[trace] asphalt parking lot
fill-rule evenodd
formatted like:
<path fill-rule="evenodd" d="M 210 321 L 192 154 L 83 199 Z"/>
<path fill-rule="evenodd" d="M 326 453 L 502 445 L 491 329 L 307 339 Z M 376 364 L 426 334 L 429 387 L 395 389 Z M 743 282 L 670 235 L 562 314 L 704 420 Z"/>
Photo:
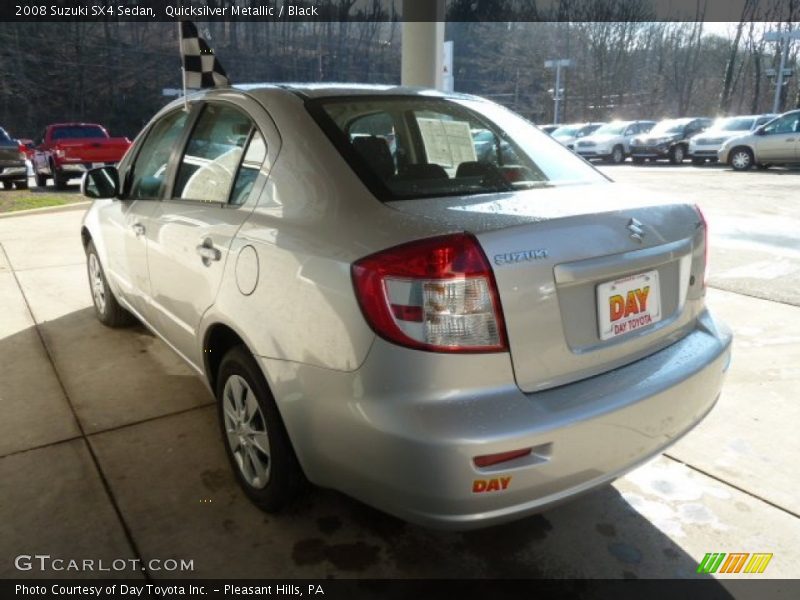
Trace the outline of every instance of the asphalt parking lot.
<path fill-rule="evenodd" d="M 146 570 L 103 574 L 129 577 L 497 577 L 693 577 L 699 560 L 708 552 L 766 552 L 775 555 L 762 577 L 800 577 L 800 499 L 796 493 L 800 474 L 799 408 L 795 392 L 800 379 L 800 170 L 736 173 L 724 168 L 625 165 L 602 168 L 611 177 L 654 194 L 670 195 L 700 203 L 709 222 L 712 239 L 709 303 L 735 331 L 734 359 L 720 402 L 704 422 L 669 451 L 606 488 L 517 523 L 469 533 L 443 533 L 410 526 L 329 490 L 313 489 L 293 512 L 277 516 L 259 513 L 238 490 L 227 465 L 209 392 L 169 349 L 141 327 L 111 331 L 94 320 L 78 230 L 84 207 L 0 218 L 0 356 L 4 357 L 0 377 L 0 497 L 0 577 L 43 576 L 14 569 L 14 556 L 40 553 L 62 558 L 193 560 L 193 572 Z"/>

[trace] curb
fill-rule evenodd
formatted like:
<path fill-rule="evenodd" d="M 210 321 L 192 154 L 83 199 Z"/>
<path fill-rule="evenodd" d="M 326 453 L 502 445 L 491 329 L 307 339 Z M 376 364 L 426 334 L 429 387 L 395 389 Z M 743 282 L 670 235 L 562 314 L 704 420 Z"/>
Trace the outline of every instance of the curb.
<path fill-rule="evenodd" d="M 40 213 L 60 212 L 73 210 L 89 206 L 92 202 L 90 199 L 85 201 L 73 202 L 61 205 L 15 211 L 0 213 L 0 219 L 32 215 Z"/>

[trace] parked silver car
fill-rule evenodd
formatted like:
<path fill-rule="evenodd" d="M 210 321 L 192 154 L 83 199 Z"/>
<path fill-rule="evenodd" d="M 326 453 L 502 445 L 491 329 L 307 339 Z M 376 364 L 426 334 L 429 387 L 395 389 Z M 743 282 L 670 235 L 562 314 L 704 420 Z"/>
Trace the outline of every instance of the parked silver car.
<path fill-rule="evenodd" d="M 601 122 L 595 123 L 578 123 L 562 125 L 550 133 L 552 137 L 571 150 L 575 150 L 575 143 L 580 139 L 591 134 L 605 124 Z"/>
<path fill-rule="evenodd" d="M 615 164 L 621 164 L 630 153 L 630 142 L 635 136 L 648 133 L 656 123 L 653 121 L 615 121 L 602 126 L 592 133 L 578 140 L 575 144 L 575 151 L 586 159 L 598 158 L 609 161 Z"/>
<path fill-rule="evenodd" d="M 750 115 L 720 118 L 713 122 L 711 126 L 701 134 L 696 135 L 689 140 L 688 153 L 693 164 L 698 166 L 705 164 L 707 160 L 715 164 L 718 160 L 718 151 L 727 140 L 738 137 L 756 129 L 772 120 L 777 115 L 771 114 Z"/>
<path fill-rule="evenodd" d="M 378 86 L 260 86 L 207 91 L 190 97 L 188 113 L 177 100 L 156 115 L 118 166 L 91 170 L 82 181 L 85 195 L 95 198 L 81 229 L 96 317 L 111 327 L 139 319 L 184 358 L 216 394 L 225 448 L 242 489 L 262 509 L 277 510 L 291 502 L 305 480 L 336 489 L 410 521 L 444 528 L 467 529 L 515 519 L 609 482 L 666 448 L 700 421 L 717 400 L 730 356 L 731 334 L 705 307 L 706 227 L 696 207 L 618 186 L 530 123 L 494 103 L 470 96 Z M 477 161 L 475 130 L 492 132 L 494 151 Z"/>
<path fill-rule="evenodd" d="M 800 164 L 800 110 L 795 110 L 783 114 L 757 129 L 751 133 L 729 139 L 721 147 L 718 154 L 719 161 L 739 171 L 747 170 L 754 166 L 761 168 L 767 168 L 774 164 Z"/>

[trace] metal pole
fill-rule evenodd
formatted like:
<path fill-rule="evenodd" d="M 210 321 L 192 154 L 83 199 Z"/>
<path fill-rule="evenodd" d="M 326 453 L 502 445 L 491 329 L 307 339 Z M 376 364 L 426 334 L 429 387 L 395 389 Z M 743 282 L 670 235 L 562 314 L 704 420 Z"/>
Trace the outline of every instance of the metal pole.
<path fill-rule="evenodd" d="M 559 124 L 559 105 L 560 101 L 561 69 L 561 62 L 557 60 L 556 65 L 556 80 L 554 94 L 554 124 Z"/>
<path fill-rule="evenodd" d="M 776 87 L 773 108 L 773 113 L 778 114 L 780 110 L 782 92 L 784 77 L 784 70 L 788 55 L 790 43 L 790 39 L 788 35 L 785 38 L 781 37 L 781 41 L 784 45 L 783 52 L 781 52 L 781 58 L 776 81 Z"/>
<path fill-rule="evenodd" d="M 186 73 L 185 68 L 183 64 L 184 59 L 183 54 L 181 22 L 179 21 L 177 22 L 178 32 L 178 36 L 179 50 L 181 57 L 181 70 L 182 88 L 184 104 L 184 111 L 188 113 L 189 111 L 189 107 L 187 95 L 186 82 Z"/>

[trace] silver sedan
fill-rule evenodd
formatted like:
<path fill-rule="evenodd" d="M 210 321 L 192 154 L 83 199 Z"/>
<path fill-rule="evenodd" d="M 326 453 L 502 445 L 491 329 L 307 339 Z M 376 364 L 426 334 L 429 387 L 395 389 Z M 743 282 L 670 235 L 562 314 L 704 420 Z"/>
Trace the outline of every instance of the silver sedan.
<path fill-rule="evenodd" d="M 90 170 L 81 187 L 94 200 L 81 229 L 97 318 L 112 327 L 140 320 L 179 354 L 203 378 L 217 398 L 222 437 L 233 470 L 244 492 L 261 508 L 274 512 L 292 503 L 307 482 L 336 489 L 407 520 L 440 528 L 465 529 L 516 519 L 609 482 L 669 446 L 698 423 L 716 402 L 730 358 L 731 334 L 705 306 L 706 226 L 698 208 L 617 185 L 530 123 L 498 105 L 475 97 L 392 87 L 258 85 L 203 92 L 163 108 L 143 130 L 119 166 Z"/>

